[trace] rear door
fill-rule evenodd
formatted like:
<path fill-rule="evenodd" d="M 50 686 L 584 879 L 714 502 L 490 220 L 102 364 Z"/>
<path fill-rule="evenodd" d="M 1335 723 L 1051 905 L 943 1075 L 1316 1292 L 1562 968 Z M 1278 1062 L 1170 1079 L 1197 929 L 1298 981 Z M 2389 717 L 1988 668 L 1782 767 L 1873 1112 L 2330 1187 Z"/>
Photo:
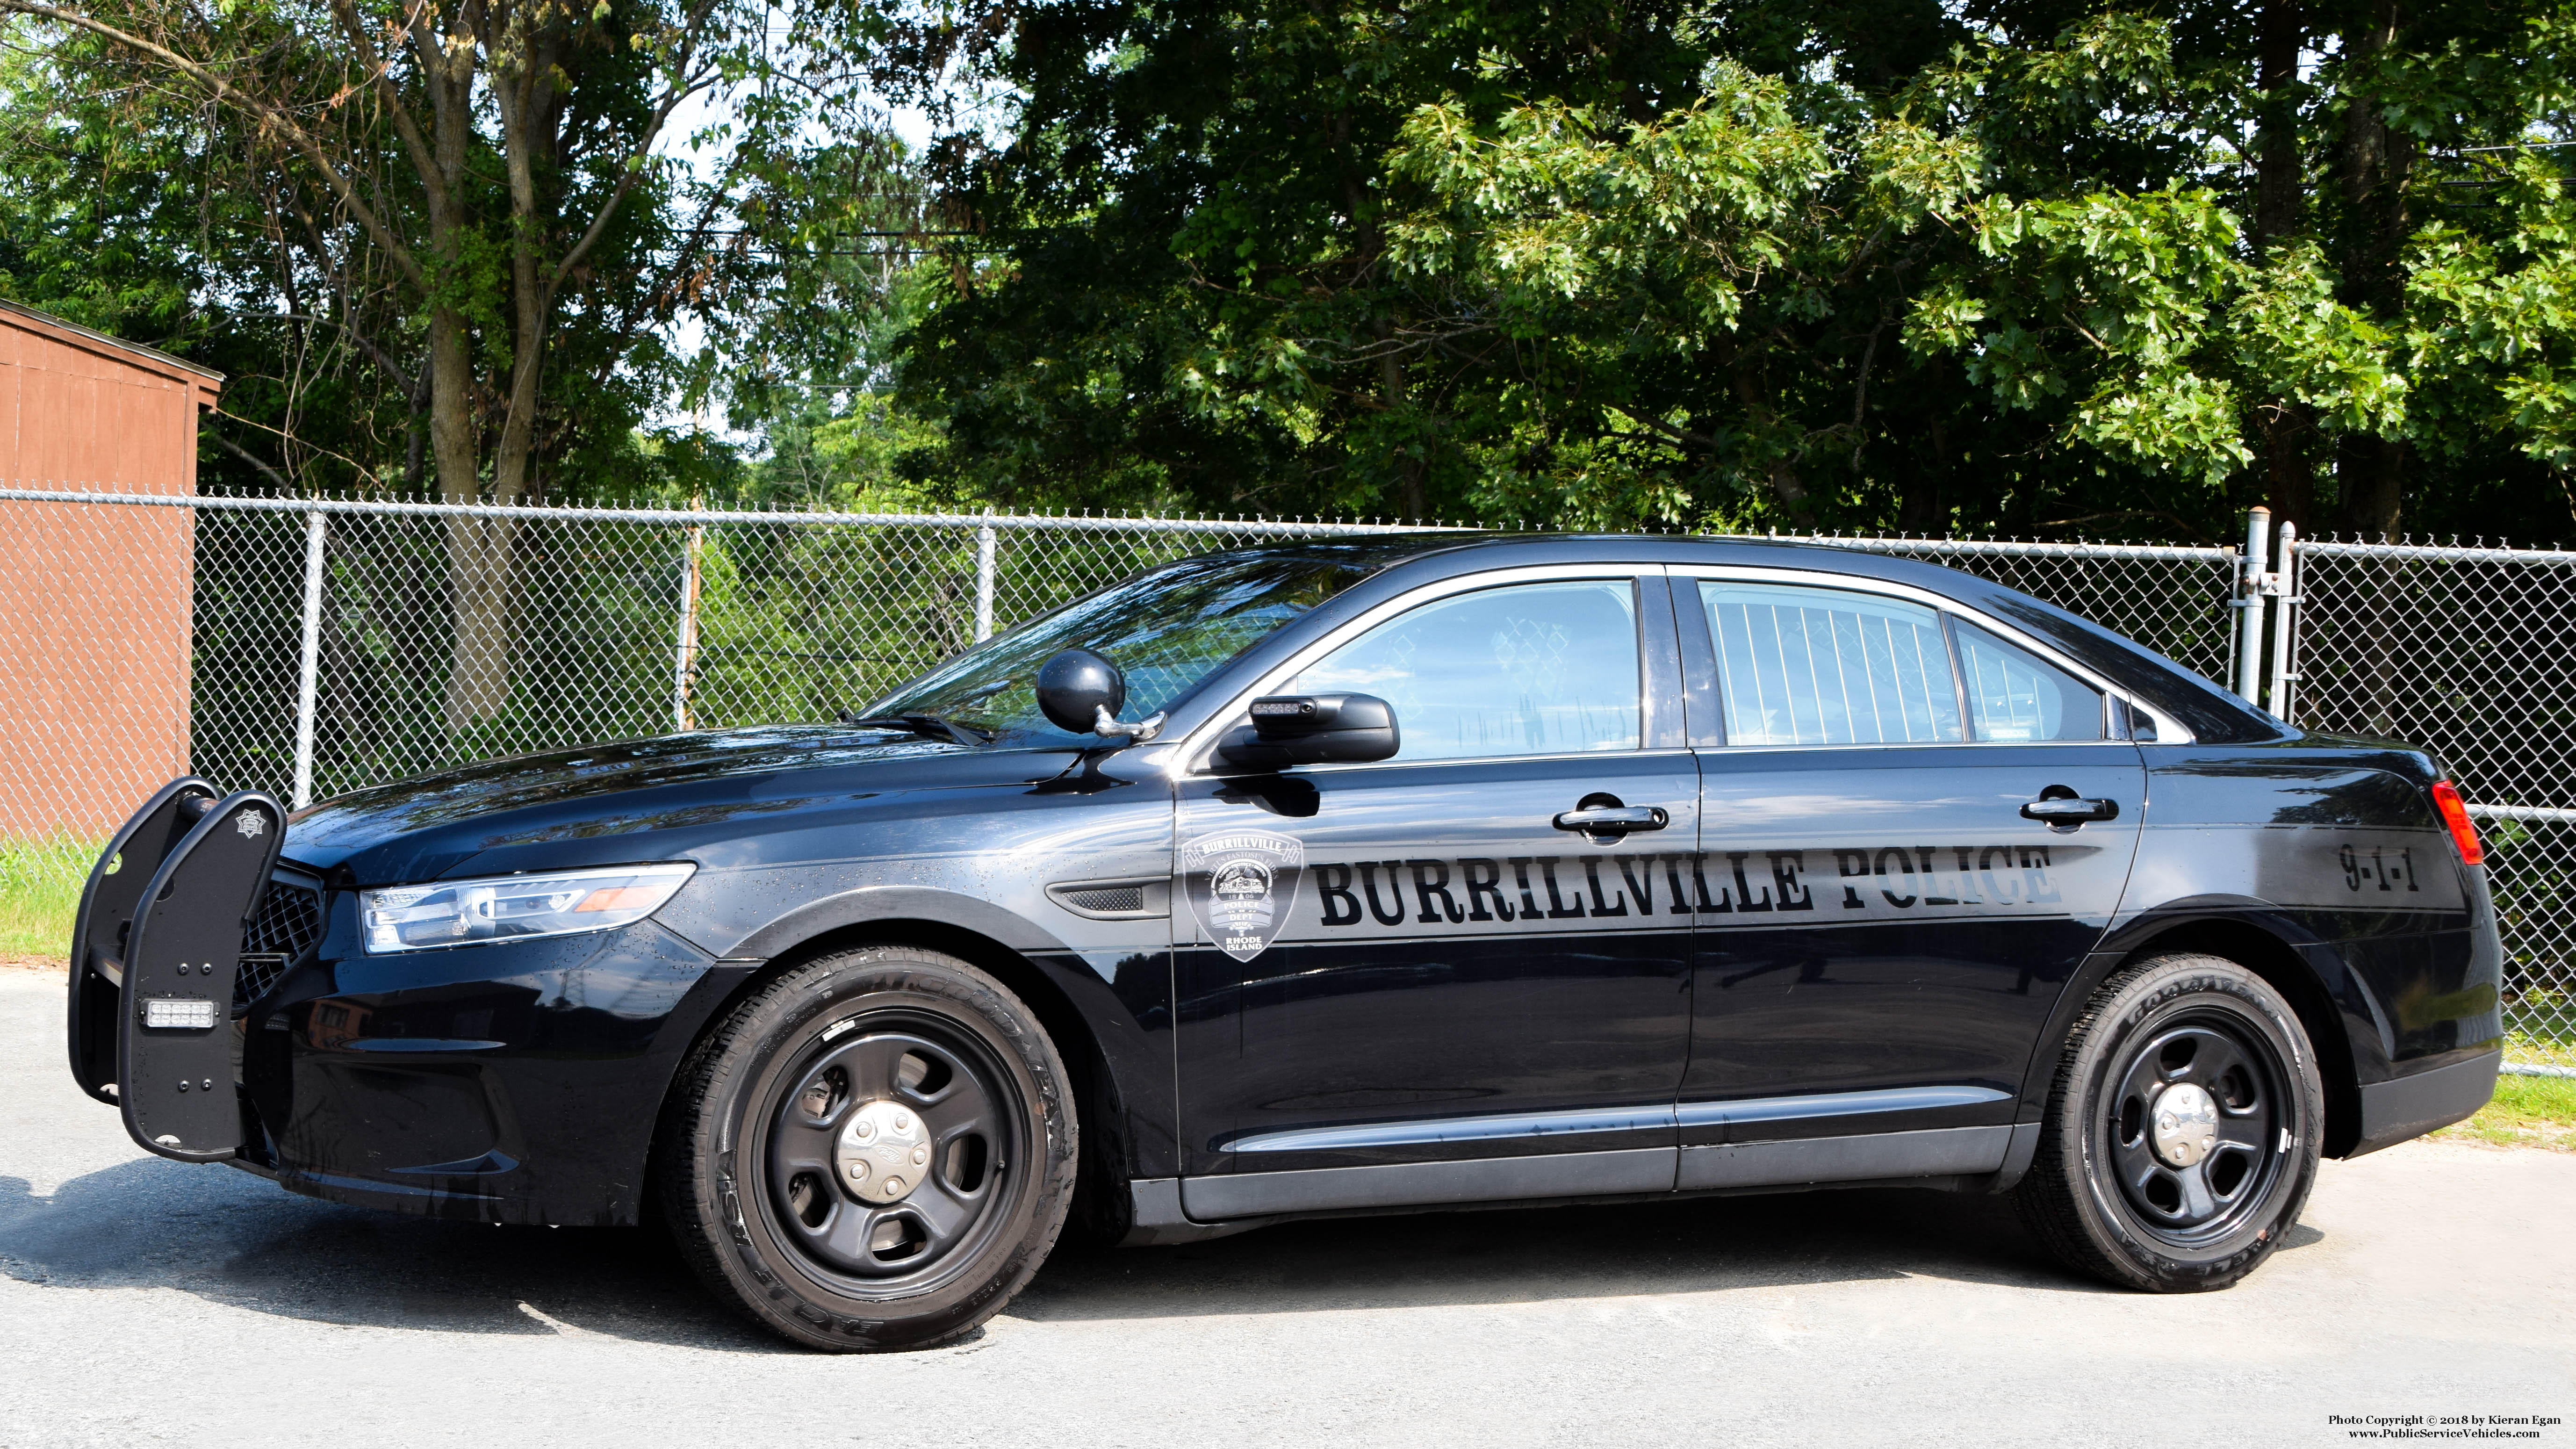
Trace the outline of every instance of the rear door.
<path fill-rule="evenodd" d="M 1179 796 L 1176 926 L 1186 1207 L 1202 1219 L 1338 1207 L 1669 1189 L 1675 1162 L 1671 1107 L 1687 1048 L 1691 917 L 1658 862 L 1694 844 L 1699 781 L 1680 726 L 1673 615 L 1661 572 L 1594 566 L 1488 576 L 1412 595 L 1316 651 L 1264 692 L 1365 691 L 1394 705 L 1403 750 L 1391 761 L 1184 780 Z M 1559 816 L 1603 802 L 1652 814 L 1657 823 L 1622 834 L 1561 828 Z"/>
<path fill-rule="evenodd" d="M 1674 580 L 1700 738 L 1706 896 L 1698 922 L 1691 1060 L 1680 1097 L 1683 1186 L 1993 1171 L 2001 1162 L 2025 1066 L 2062 985 L 2109 926 L 2130 869 L 2145 804 L 2143 763 L 2101 691 L 2028 647 L 1968 621 L 1930 597 L 1829 576 L 1798 582 L 1739 570 Z"/>

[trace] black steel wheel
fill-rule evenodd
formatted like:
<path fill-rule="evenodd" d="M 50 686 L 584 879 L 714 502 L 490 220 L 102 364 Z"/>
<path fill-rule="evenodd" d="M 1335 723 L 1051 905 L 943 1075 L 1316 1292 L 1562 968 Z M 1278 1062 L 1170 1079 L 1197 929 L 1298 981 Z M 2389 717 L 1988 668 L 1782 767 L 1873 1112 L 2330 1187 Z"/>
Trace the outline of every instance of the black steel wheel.
<path fill-rule="evenodd" d="M 2228 1287 L 2259 1265 L 2295 1221 L 2314 1179 L 2323 1117 L 2322 1086 L 2308 1038 L 2289 1004 L 2268 983 L 2235 963 L 2211 956 L 2175 955 L 2129 967 L 2102 985 L 2074 1026 L 2058 1064 L 2037 1155 L 2017 1194 L 2032 1230 L 2069 1265 L 2121 1285 L 2157 1291 L 2195 1291 Z"/>
<path fill-rule="evenodd" d="M 693 1051 L 661 1130 L 660 1187 L 673 1234 L 710 1288 L 774 1331 L 813 1347 L 850 1350 L 929 1346 L 961 1335 L 1000 1310 L 1037 1269 L 1063 1226 L 1075 1176 L 1076 1130 L 1060 1058 L 1024 1002 L 968 963 L 925 949 L 885 946 L 831 955 L 789 970 L 742 1004 Z"/>

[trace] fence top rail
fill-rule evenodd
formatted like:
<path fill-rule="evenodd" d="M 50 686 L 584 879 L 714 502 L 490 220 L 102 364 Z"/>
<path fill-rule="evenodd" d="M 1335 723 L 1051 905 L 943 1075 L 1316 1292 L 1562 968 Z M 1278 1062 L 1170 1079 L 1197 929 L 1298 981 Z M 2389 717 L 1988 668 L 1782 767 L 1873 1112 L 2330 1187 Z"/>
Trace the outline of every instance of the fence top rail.
<path fill-rule="evenodd" d="M 2549 549 L 2525 549 L 2480 545 L 2343 542 L 2302 539 L 2295 545 L 2300 556 L 2325 555 L 2393 560 L 2456 563 L 2504 563 L 2545 566 L 2576 566 L 2576 551 Z"/>
<path fill-rule="evenodd" d="M 2576 809 L 2548 807 L 2534 807 L 2487 803 L 2465 803 L 2465 811 L 2474 818 L 2527 823 L 2576 823 Z"/>
<path fill-rule="evenodd" d="M 2200 561 L 2233 564 L 2239 553 L 2234 546 L 2153 545 L 2086 542 L 2059 543 L 2024 540 L 1958 538 L 1815 535 L 1771 535 L 1772 540 L 1845 548 L 1865 552 L 1896 554 L 1929 553 L 1979 556 L 2050 557 L 2166 561 Z"/>
<path fill-rule="evenodd" d="M 1191 533 L 1290 537 L 1353 536 L 1475 531 L 1460 525 L 1311 522 L 1274 519 L 1207 519 L 989 513 L 938 513 L 664 509 L 582 505 L 472 504 L 372 499 L 139 494 L 63 489 L 0 488 L 0 500 L 120 506 L 151 506 L 272 513 L 501 518 L 688 526 L 747 524 L 788 526 L 879 525 L 1032 531 Z"/>
<path fill-rule="evenodd" d="M 1399 524 L 1289 520 L 934 512 L 838 512 L 787 510 L 704 510 L 580 505 L 472 504 L 382 499 L 140 494 L 60 488 L 0 487 L 0 500 L 268 513 L 503 518 L 688 526 L 743 524 L 799 527 L 859 525 L 1096 533 L 1174 533 L 1265 537 L 1376 536 L 1415 533 L 1479 531 L 1476 525 Z M 1972 557 L 2043 557 L 2232 563 L 2238 551 L 2231 547 L 1898 536 L 1675 534 L 1718 541 L 1798 543 L 1882 554 Z"/>

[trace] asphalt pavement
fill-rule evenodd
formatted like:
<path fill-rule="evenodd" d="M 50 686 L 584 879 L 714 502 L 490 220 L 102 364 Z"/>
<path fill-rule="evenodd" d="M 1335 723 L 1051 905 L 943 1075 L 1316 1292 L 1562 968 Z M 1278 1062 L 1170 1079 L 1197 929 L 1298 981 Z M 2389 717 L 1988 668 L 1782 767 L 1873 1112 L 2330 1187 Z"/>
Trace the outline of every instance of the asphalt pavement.
<path fill-rule="evenodd" d="M 669 1253 L 639 1231 L 463 1227 L 320 1203 L 235 1170 L 155 1160 L 128 1142 L 113 1110 L 80 1096 L 62 1065 L 60 976 L 0 969 L 0 1445 L 173 1444 L 872 1446 L 1550 1444 L 2315 1444 L 2349 1442 L 2345 1418 L 2576 1417 L 2576 1155 L 2419 1142 L 2325 1170 L 2304 1222 L 2262 1272 L 2230 1293 L 2161 1298 L 2114 1291 L 2064 1274 L 2022 1235 L 2003 1201 L 1923 1192 L 1865 1191 L 1296 1224 L 1178 1249 L 1064 1250 L 1004 1314 L 963 1344 L 915 1354 L 835 1359 L 782 1346 L 718 1309 Z M 2566 1421 L 2535 1442 L 2576 1445 Z"/>

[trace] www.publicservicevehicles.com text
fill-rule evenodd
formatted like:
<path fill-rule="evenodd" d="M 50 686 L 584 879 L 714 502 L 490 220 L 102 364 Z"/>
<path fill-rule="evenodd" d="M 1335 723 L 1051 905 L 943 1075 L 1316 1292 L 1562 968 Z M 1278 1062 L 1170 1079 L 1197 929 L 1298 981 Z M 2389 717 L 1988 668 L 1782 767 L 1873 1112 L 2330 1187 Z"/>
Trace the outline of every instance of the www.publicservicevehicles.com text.
<path fill-rule="evenodd" d="M 2543 1430 L 2563 1424 L 2561 1417 L 2548 1415 L 2329 1415 L 2329 1425 L 2346 1427 L 2348 1437 L 2358 1439 L 2540 1439 Z"/>

